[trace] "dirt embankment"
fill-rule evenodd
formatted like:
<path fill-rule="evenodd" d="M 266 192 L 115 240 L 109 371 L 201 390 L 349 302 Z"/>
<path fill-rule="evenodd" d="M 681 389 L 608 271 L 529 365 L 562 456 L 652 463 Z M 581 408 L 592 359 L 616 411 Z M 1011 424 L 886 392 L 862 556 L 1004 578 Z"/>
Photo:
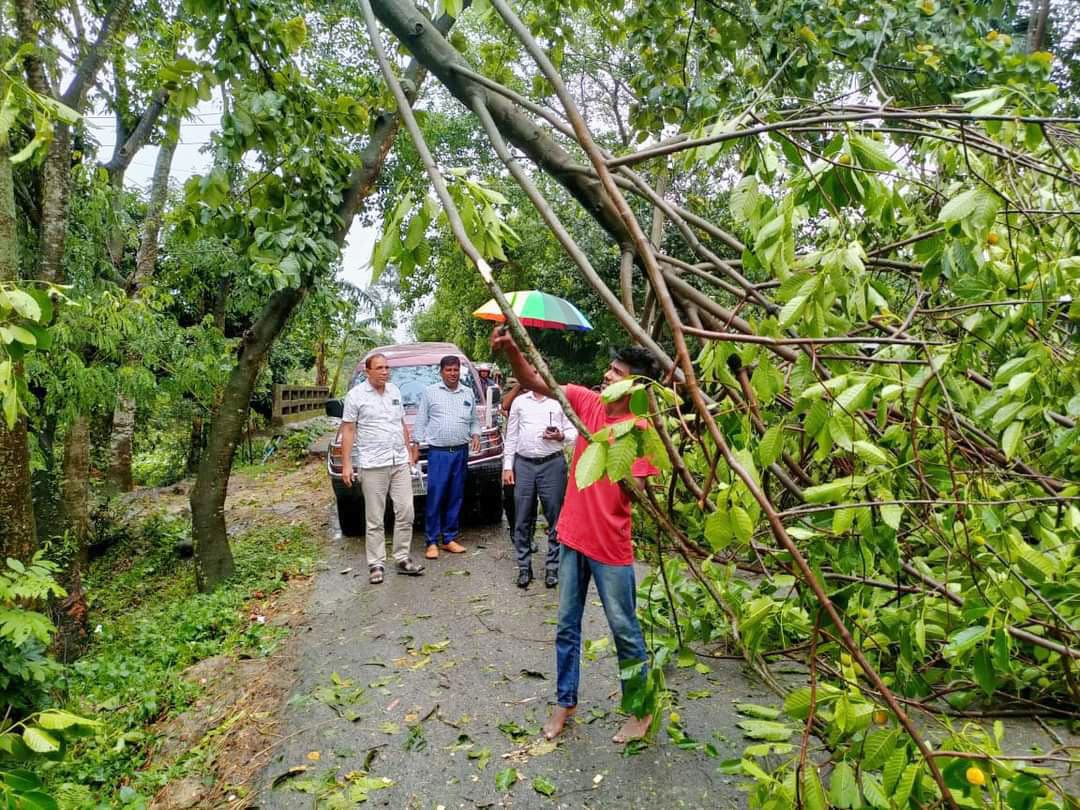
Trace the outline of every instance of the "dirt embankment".
<path fill-rule="evenodd" d="M 158 738 L 147 766 L 162 767 L 185 760 L 193 763 L 184 776 L 168 783 L 154 798 L 151 807 L 159 809 L 245 807 L 250 801 L 249 782 L 264 765 L 282 735 L 279 730 L 280 707 L 294 685 L 295 629 L 301 624 L 314 577 L 294 576 L 274 595 L 254 591 L 245 608 L 250 623 L 282 627 L 289 634 L 271 655 L 246 659 L 222 654 L 198 662 L 183 673 L 184 680 L 202 687 L 198 698 L 185 712 L 163 721 L 152 730 Z M 230 480 L 226 517 L 230 537 L 263 527 L 302 526 L 319 544 L 327 535 L 332 496 L 321 461 L 311 455 L 301 464 L 282 463 L 235 472 Z M 131 495 L 126 505 L 127 519 L 135 523 L 153 514 L 188 516 L 190 481 L 164 488 L 140 490 Z"/>

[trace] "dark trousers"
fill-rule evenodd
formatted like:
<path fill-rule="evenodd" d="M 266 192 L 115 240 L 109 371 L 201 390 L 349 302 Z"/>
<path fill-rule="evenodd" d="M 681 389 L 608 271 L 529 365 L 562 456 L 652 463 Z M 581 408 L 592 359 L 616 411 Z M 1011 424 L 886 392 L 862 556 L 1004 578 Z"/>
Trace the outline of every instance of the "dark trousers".
<path fill-rule="evenodd" d="M 502 488 L 503 506 L 507 521 L 509 537 L 512 545 L 513 544 L 515 531 L 516 519 L 515 486 L 504 484 Z M 529 538 L 533 538 L 535 532 L 535 519 L 527 530 Z"/>
<path fill-rule="evenodd" d="M 562 453 L 558 453 L 539 463 L 518 455 L 514 462 L 515 494 L 515 512 L 514 541 L 516 558 L 519 569 L 531 570 L 531 544 L 536 515 L 536 503 L 538 498 L 548 525 L 548 545 L 544 571 L 555 573 L 559 567 L 559 545 L 556 528 L 565 493 L 568 466 Z"/>
<path fill-rule="evenodd" d="M 464 488 L 467 468 L 468 446 L 464 445 L 454 448 L 430 447 L 427 465 L 427 490 L 425 516 L 426 541 L 428 545 L 437 543 L 441 537 L 445 545 L 455 539 L 460 534 L 460 515 L 464 497 Z"/>

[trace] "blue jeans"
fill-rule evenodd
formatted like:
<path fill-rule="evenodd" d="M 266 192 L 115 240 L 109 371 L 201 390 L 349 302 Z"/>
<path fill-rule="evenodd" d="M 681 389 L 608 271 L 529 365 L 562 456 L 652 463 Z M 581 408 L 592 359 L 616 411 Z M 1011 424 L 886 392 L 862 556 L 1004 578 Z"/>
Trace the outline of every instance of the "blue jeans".
<path fill-rule="evenodd" d="M 452 541 L 460 534 L 460 514 L 463 503 L 468 454 L 468 445 L 455 448 L 444 448 L 432 446 L 429 451 L 427 467 L 427 490 L 425 516 L 425 530 L 428 545 L 437 544 L 441 535 L 444 545 Z"/>
<path fill-rule="evenodd" d="M 620 668 L 629 663 L 647 661 L 647 655 L 642 631 L 636 616 L 636 586 L 633 565 L 607 565 L 591 559 L 566 545 L 561 545 L 559 572 L 559 605 L 556 641 L 557 677 L 557 702 L 561 707 L 577 706 L 580 674 L 581 624 L 590 578 L 594 579 L 616 647 Z M 646 667 L 642 668 L 635 678 L 647 676 Z M 619 682 L 625 689 L 625 681 Z"/>

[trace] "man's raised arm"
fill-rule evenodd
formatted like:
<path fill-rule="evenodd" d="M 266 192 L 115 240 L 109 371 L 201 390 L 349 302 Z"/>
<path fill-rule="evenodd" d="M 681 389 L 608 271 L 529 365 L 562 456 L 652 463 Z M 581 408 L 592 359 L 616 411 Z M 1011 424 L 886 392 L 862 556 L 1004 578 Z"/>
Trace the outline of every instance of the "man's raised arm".
<path fill-rule="evenodd" d="M 514 341 L 509 331 L 500 326 L 493 330 L 490 341 L 493 351 L 500 351 L 504 352 L 519 384 L 525 389 L 535 391 L 545 396 L 555 396 L 553 392 L 536 370 L 528 361 Z"/>

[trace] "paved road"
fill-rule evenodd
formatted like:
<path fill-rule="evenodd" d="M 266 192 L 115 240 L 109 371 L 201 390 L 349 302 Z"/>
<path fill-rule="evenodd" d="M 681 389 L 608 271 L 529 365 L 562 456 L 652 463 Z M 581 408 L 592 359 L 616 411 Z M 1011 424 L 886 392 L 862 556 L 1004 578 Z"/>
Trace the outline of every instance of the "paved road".
<path fill-rule="evenodd" d="M 464 535 L 467 554 L 445 556 L 429 565 L 425 577 L 411 578 L 388 573 L 384 585 L 367 584 L 362 541 L 338 538 L 330 541 L 326 568 L 317 576 L 306 625 L 298 630 L 297 682 L 281 728 L 285 735 L 257 782 L 256 806 L 266 808 L 312 808 L 312 796 L 294 789 L 306 779 L 332 771 L 341 779 L 355 770 L 394 780 L 394 786 L 369 793 L 368 804 L 400 808 L 536 807 L 541 808 L 716 808 L 745 806 L 745 797 L 731 778 L 716 773 L 719 760 L 739 755 L 744 745 L 735 731 L 735 700 L 775 704 L 772 694 L 746 676 L 738 661 L 716 661 L 707 676 L 688 668 L 668 674 L 689 735 L 716 745 L 720 759 L 678 749 L 661 732 L 659 743 L 634 756 L 625 756 L 609 740 L 622 721 L 616 712 L 616 664 L 610 648 L 583 662 L 580 719 L 552 751 L 533 748 L 554 694 L 554 630 L 556 593 L 541 586 L 522 591 L 513 586 L 514 567 L 504 528 L 473 528 Z M 593 641 L 608 637 L 595 589 L 586 611 L 584 638 Z M 508 792 L 496 788 L 496 773 L 514 766 L 522 777 Z M 533 778 L 546 777 L 557 789 L 550 799 L 532 789 Z M 271 782 L 302 764 L 309 770 L 272 788 Z M 691 700 L 688 693 L 706 690 L 711 698 Z M 481 770 L 483 749 L 491 750 L 490 762 Z M 725 729 L 732 739 L 713 734 Z"/>

